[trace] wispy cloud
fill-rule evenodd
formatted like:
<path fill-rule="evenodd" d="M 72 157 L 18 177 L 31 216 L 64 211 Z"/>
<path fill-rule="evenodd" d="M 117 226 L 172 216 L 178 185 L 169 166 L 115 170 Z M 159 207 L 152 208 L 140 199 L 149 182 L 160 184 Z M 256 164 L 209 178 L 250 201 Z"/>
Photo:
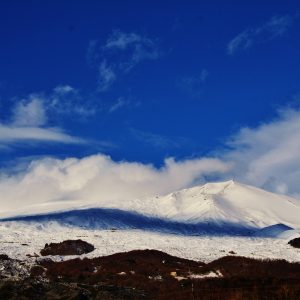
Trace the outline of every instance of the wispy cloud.
<path fill-rule="evenodd" d="M 116 79 L 116 75 L 112 65 L 107 65 L 106 61 L 105 60 L 100 64 L 99 69 L 98 87 L 99 91 L 106 91 L 112 84 Z"/>
<path fill-rule="evenodd" d="M 87 64 L 91 67 L 94 67 L 96 61 L 97 62 L 99 59 L 98 42 L 98 40 L 90 40 L 88 44 L 88 45 L 86 53 L 86 60 Z"/>
<path fill-rule="evenodd" d="M 40 127 L 34 127 L 28 126 L 24 127 L 12 125 L 6 125 L 0 124 L 0 145 L 9 145 L 23 142 L 27 141 L 36 142 L 51 142 L 71 144 L 80 144 L 86 142 L 82 139 L 66 134 L 63 130 L 58 128 Z"/>
<path fill-rule="evenodd" d="M 127 33 L 119 30 L 114 30 L 103 45 L 99 45 L 97 40 L 90 41 L 87 51 L 87 61 L 89 65 L 98 68 L 98 89 L 102 92 L 108 90 L 113 83 L 117 80 L 120 75 L 123 75 L 129 72 L 141 62 L 147 60 L 155 60 L 161 56 L 161 52 L 156 41 L 145 36 L 132 32 Z"/>
<path fill-rule="evenodd" d="M 27 99 L 23 99 L 15 103 L 15 105 L 12 110 L 12 114 L 9 121 L 4 123 L 0 121 L 0 146 L 3 148 L 11 147 L 15 144 L 19 144 L 27 142 L 33 142 L 38 143 L 44 142 L 76 144 L 84 143 L 84 139 L 69 135 L 60 128 L 49 126 L 47 126 L 48 119 L 47 112 L 48 114 L 48 109 L 47 105 L 51 105 L 45 99 L 37 95 L 31 94 Z"/>
<path fill-rule="evenodd" d="M 99 104 L 89 100 L 88 94 L 84 98 L 77 89 L 69 85 L 59 85 L 49 92 L 37 92 L 29 94 L 27 97 L 21 99 L 15 96 L 15 105 L 13 109 L 12 122 L 16 125 L 28 126 L 35 125 L 39 126 L 47 123 L 49 116 L 68 115 L 76 115 L 77 117 L 84 118 L 95 114 L 97 110 L 100 110 Z"/>
<path fill-rule="evenodd" d="M 68 94 L 77 91 L 72 86 L 68 85 L 60 85 L 54 88 L 54 90 L 55 93 L 62 95 Z"/>
<path fill-rule="evenodd" d="M 199 75 L 195 76 L 190 76 L 181 78 L 178 82 L 178 87 L 187 92 L 192 96 L 194 97 L 198 97 L 202 94 L 203 90 L 203 86 L 207 79 L 209 74 L 207 70 L 206 69 L 202 69 Z"/>
<path fill-rule="evenodd" d="M 289 15 L 283 15 L 279 16 L 273 16 L 270 20 L 260 26 L 256 27 L 251 27 L 246 29 L 240 33 L 229 42 L 227 46 L 227 53 L 230 55 L 236 54 L 235 53 L 240 50 L 245 50 L 258 43 L 262 43 L 270 41 L 283 35 L 286 33 L 293 23 L 296 17 Z"/>
<path fill-rule="evenodd" d="M 182 137 L 169 137 L 151 132 L 144 131 L 132 128 L 131 127 L 130 131 L 133 137 L 139 141 L 150 146 L 155 148 L 170 149 L 178 148 L 187 143 L 187 140 Z"/>
<path fill-rule="evenodd" d="M 42 99 L 35 97 L 32 96 L 32 99 L 27 100 L 23 100 L 16 104 L 16 105 L 13 112 L 13 121 L 12 121 L 15 126 L 23 126 L 27 127 L 34 126 L 40 126 L 44 125 L 47 121 L 46 113 L 45 110 Z"/>
<path fill-rule="evenodd" d="M 99 105 L 94 101 L 90 101 L 88 95 L 82 96 L 80 92 L 75 88 L 69 85 L 60 85 L 55 87 L 52 92 L 48 93 L 38 93 L 34 94 L 37 95 L 43 99 L 46 109 L 51 113 L 63 115 L 76 115 L 83 119 L 87 117 L 95 114 L 99 109 Z"/>
<path fill-rule="evenodd" d="M 121 52 L 119 51 L 129 50 L 124 60 L 119 62 L 119 68 L 126 72 L 129 71 L 139 63 L 144 60 L 153 60 L 159 58 L 161 53 L 156 42 L 145 36 L 142 36 L 135 33 L 125 33 L 119 30 L 115 30 L 109 37 L 104 47 L 105 50 Z"/>
<path fill-rule="evenodd" d="M 145 38 L 143 38 L 139 35 L 135 33 L 125 33 L 119 30 L 114 30 L 107 40 L 105 45 L 104 48 L 109 49 L 119 49 L 124 50 L 133 44 L 144 42 Z"/>
<path fill-rule="evenodd" d="M 123 99 L 125 98 L 119 97 L 121 98 L 118 98 L 116 102 L 112 105 L 109 108 L 108 112 L 111 113 L 112 113 L 122 108 L 131 104 L 132 103 L 128 100 Z"/>

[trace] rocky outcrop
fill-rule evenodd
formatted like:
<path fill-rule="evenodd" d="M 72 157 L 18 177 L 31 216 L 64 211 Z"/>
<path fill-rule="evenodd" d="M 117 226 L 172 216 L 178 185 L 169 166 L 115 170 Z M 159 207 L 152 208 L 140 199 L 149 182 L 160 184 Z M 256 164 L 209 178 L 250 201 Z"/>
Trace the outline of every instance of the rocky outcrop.
<path fill-rule="evenodd" d="M 300 238 L 297 238 L 293 239 L 291 241 L 290 240 L 288 244 L 296 248 L 300 248 Z"/>
<path fill-rule="evenodd" d="M 30 266 L 24 262 L 16 259 L 12 259 L 10 258 L 5 254 L 0 254 L 0 281 L 12 280 L 16 281 L 21 280 L 28 277 L 29 275 L 29 270 Z"/>
<path fill-rule="evenodd" d="M 87 242 L 83 241 L 79 239 L 80 240 L 67 240 L 60 243 L 54 243 L 46 244 L 44 248 L 40 252 L 42 256 L 53 255 L 59 255 L 63 256 L 68 255 L 80 255 L 91 252 L 95 249 L 93 245 Z"/>
<path fill-rule="evenodd" d="M 91 252 L 95 250 L 95 247 L 91 244 L 81 240 L 67 240 L 60 243 L 56 243 L 46 244 L 44 248 L 44 249 L 41 250 L 41 254 L 42 256 L 51 255 L 79 255 Z"/>

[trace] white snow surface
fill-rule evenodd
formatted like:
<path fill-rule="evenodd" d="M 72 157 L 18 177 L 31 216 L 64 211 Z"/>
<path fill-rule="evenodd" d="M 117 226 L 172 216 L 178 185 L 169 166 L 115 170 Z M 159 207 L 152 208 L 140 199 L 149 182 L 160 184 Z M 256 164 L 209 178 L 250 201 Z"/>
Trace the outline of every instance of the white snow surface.
<path fill-rule="evenodd" d="M 210 221 L 221 222 L 227 222 L 247 225 L 261 228 L 277 224 L 284 224 L 293 228 L 300 228 L 300 200 L 295 199 L 282 195 L 275 194 L 261 189 L 235 182 L 231 181 L 216 183 L 208 183 L 204 185 L 182 190 L 163 197 L 152 199 L 151 214 L 182 221 L 188 221 L 193 223 Z"/>
<path fill-rule="evenodd" d="M 0 253 L 4 253 L 13 258 L 23 259 L 34 262 L 35 258 L 29 258 L 27 254 L 39 253 L 46 243 L 59 242 L 69 239 L 81 239 L 91 243 L 96 247 L 95 251 L 81 257 L 92 257 L 139 249 L 156 249 L 180 257 L 206 262 L 228 255 L 230 251 L 234 251 L 237 255 L 256 258 L 285 259 L 289 261 L 300 261 L 300 250 L 287 245 L 289 240 L 300 236 L 300 200 L 272 193 L 232 181 L 216 183 L 208 183 L 204 185 L 178 191 L 165 196 L 161 196 L 140 200 L 109 202 L 102 198 L 96 203 L 88 203 L 68 200 L 22 208 L 9 211 L 0 211 L 0 218 L 28 215 L 48 214 L 76 209 L 97 208 L 110 208 L 132 212 L 161 219 L 186 223 L 214 223 L 218 224 L 231 223 L 258 228 L 257 236 L 233 236 L 201 235 L 195 236 L 180 234 L 174 234 L 134 229 L 108 230 L 93 228 L 83 228 L 57 222 L 52 220 L 40 223 L 32 221 L 0 221 Z M 58 257 L 54 260 L 64 260 L 71 257 Z M 260 236 L 260 230 L 263 234 L 267 233 L 268 238 Z"/>
<path fill-rule="evenodd" d="M 294 237 L 299 236 L 300 231 L 294 231 L 290 232 L 281 238 L 268 238 L 225 236 L 186 236 L 182 235 L 166 234 L 136 230 L 96 230 L 67 226 L 63 226 L 55 222 L 50 222 L 46 224 L 42 224 L 23 222 L 2 222 L 0 225 L 0 253 L 4 253 L 13 258 L 24 260 L 34 263 L 36 258 L 32 258 L 25 256 L 28 254 L 32 255 L 35 253 L 39 254 L 46 243 L 57 242 L 61 242 L 68 239 L 81 239 L 93 244 L 96 248 L 93 252 L 80 256 L 81 258 L 86 257 L 96 257 L 101 256 L 138 249 L 156 249 L 173 255 L 198 261 L 209 262 L 226 255 L 230 255 L 229 251 L 234 251 L 237 255 L 255 258 L 284 259 L 288 261 L 293 261 L 300 262 L 300 250 L 288 245 L 288 241 Z M 57 261 L 66 260 L 78 256 L 53 256 L 51 258 Z"/>
<path fill-rule="evenodd" d="M 75 209 L 98 208 L 109 208 L 123 210 L 157 218 L 188 223 L 196 223 L 207 222 L 221 224 L 225 222 L 258 228 L 262 228 L 277 224 L 283 224 L 296 229 L 300 229 L 300 200 L 292 198 L 287 196 L 276 194 L 254 187 L 231 181 L 216 183 L 208 183 L 204 185 L 186 189 L 163 196 L 158 196 L 146 199 L 134 199 L 130 201 L 117 201 L 109 202 L 102 198 L 97 202 L 87 203 L 83 200 L 70 200 L 58 201 L 51 203 L 45 203 L 28 207 L 23 207 L 8 211 L 0 211 L 0 218 L 28 215 L 44 214 Z"/>

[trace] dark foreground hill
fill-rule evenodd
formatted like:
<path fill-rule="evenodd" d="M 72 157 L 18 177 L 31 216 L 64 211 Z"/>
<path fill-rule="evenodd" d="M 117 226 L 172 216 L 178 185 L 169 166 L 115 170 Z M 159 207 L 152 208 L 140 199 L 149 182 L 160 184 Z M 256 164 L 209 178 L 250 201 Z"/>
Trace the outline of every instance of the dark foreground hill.
<path fill-rule="evenodd" d="M 11 259 L 4 255 L 0 260 L 0 299 L 153 299 L 235 299 L 300 299 L 300 263 L 292 263 L 282 260 L 257 260 L 243 257 L 229 256 L 216 260 L 208 264 L 175 257 L 156 250 L 136 250 L 134 251 L 89 259 L 82 259 L 78 258 L 61 262 L 55 262 L 48 258 L 37 259 L 36 265 L 28 267 L 24 262 Z M 16 276 L 9 278 L 9 273 Z"/>

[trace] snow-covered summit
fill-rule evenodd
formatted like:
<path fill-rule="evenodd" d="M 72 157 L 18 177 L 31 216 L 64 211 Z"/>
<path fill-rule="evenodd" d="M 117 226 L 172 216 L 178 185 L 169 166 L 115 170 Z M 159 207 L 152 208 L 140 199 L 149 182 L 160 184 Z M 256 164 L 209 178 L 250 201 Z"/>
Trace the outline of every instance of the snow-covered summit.
<path fill-rule="evenodd" d="M 277 224 L 283 224 L 295 229 L 300 229 L 300 200 L 295 199 L 282 195 L 275 194 L 261 189 L 246 185 L 230 180 L 230 181 L 214 183 L 207 183 L 203 185 L 181 190 L 162 196 L 151 197 L 147 199 L 133 199 L 129 201 L 116 201 L 112 202 L 105 199 L 100 199 L 96 202 L 90 203 L 83 201 L 66 201 L 37 205 L 20 210 L 5 212 L 2 217 L 9 216 L 9 217 L 25 215 L 52 214 L 59 211 L 67 212 L 76 209 L 89 209 L 93 208 L 108 209 L 112 209 L 166 221 L 193 224 L 216 224 L 220 226 L 223 224 L 231 224 L 243 227 L 259 228 L 263 228 Z M 118 217 L 116 213 L 116 221 Z"/>
<path fill-rule="evenodd" d="M 294 228 L 300 228 L 300 201 L 287 196 L 275 194 L 261 189 L 246 185 L 230 180 L 230 181 L 215 183 L 209 183 L 180 191 L 161 197 L 155 199 L 157 210 L 157 214 L 169 218 L 196 223 L 201 222 L 224 222 L 237 223 L 261 228 L 267 226 L 281 223 Z"/>

